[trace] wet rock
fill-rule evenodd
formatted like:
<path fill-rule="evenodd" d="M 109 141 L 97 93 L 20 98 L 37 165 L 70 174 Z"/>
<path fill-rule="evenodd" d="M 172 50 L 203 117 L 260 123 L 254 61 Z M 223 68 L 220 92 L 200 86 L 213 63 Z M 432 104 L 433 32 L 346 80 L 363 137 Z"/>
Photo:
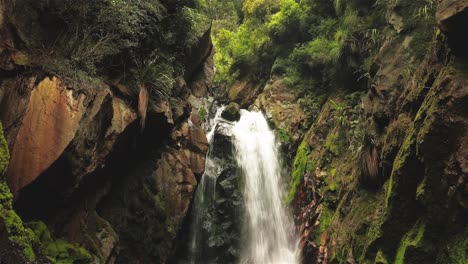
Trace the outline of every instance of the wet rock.
<path fill-rule="evenodd" d="M 301 107 L 298 103 L 299 96 L 294 90 L 284 86 L 281 79 L 273 77 L 267 84 L 254 103 L 251 107 L 253 109 L 259 110 L 265 113 L 270 122 L 272 122 L 276 128 L 281 129 L 284 133 L 284 141 L 289 138 L 291 145 L 298 145 L 298 141 L 302 138 L 303 134 L 302 124 L 305 117 L 305 115 Z"/>
<path fill-rule="evenodd" d="M 468 52 L 466 48 L 468 45 L 468 35 L 466 32 L 466 26 L 468 22 L 468 0 L 443 0 L 439 2 L 437 7 L 436 18 L 438 24 L 442 31 L 447 35 L 448 39 L 449 46 L 454 54 L 460 57 L 466 58 L 468 56 Z"/>
<path fill-rule="evenodd" d="M 227 90 L 229 100 L 238 103 L 242 108 L 247 108 L 254 102 L 257 95 L 261 92 L 260 90 L 262 86 L 261 84 L 257 84 L 246 81 L 237 81 Z"/>
<path fill-rule="evenodd" d="M 224 110 L 221 115 L 221 117 L 227 120 L 232 121 L 238 121 L 240 118 L 240 108 L 238 104 L 234 102 L 231 102 Z"/>

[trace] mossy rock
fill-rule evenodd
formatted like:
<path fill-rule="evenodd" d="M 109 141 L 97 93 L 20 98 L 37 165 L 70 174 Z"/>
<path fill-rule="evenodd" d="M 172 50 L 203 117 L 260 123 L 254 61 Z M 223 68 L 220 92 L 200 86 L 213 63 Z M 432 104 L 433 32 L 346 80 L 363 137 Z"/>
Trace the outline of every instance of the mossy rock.
<path fill-rule="evenodd" d="M 91 254 L 85 249 L 76 244 L 72 244 L 66 241 L 61 239 L 55 240 L 51 234 L 47 226 L 43 222 L 39 221 L 34 221 L 27 224 L 33 231 L 36 238 L 40 244 L 41 251 L 48 259 L 54 263 L 64 264 L 85 263 L 90 263 L 93 258 Z"/>
<path fill-rule="evenodd" d="M 28 261 L 32 262 L 36 260 L 36 256 L 33 249 L 33 245 L 36 241 L 34 234 L 31 230 L 25 227 L 21 219 L 13 209 L 13 196 L 6 182 L 4 181 L 3 176 L 8 166 L 8 162 L 10 157 L 7 143 L 3 134 L 3 128 L 0 122 L 0 221 L 2 221 L 5 226 L 9 241 L 13 244 L 18 246 L 21 250 L 22 256 Z"/>
<path fill-rule="evenodd" d="M 1 122 L 0 125 L 0 176 L 2 176 L 6 171 L 8 164 L 10 156 L 9 153 L 8 145 L 5 138 L 4 137 L 3 132 L 3 128 Z"/>
<path fill-rule="evenodd" d="M 222 117 L 223 118 L 229 121 L 238 121 L 240 118 L 240 107 L 237 103 L 233 102 L 231 102 L 224 110 L 221 115 Z"/>

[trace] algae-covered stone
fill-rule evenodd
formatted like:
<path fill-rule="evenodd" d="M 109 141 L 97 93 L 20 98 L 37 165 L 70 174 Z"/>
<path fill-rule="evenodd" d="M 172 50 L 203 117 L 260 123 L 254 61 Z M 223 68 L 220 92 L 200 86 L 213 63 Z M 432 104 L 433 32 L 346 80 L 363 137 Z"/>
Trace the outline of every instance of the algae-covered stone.
<path fill-rule="evenodd" d="M 221 116 L 225 119 L 231 121 L 238 121 L 240 118 L 240 107 L 237 103 L 233 102 L 231 102 L 225 109 L 224 111 L 223 111 Z"/>

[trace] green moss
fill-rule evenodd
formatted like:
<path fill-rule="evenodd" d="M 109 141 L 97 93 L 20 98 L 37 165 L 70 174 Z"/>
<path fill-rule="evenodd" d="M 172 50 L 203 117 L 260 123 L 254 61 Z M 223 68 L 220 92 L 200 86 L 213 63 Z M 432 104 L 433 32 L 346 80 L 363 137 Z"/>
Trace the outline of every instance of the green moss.
<path fill-rule="evenodd" d="M 282 143 L 290 143 L 291 141 L 291 140 L 288 134 L 284 129 L 278 128 L 276 129 L 276 133 L 278 137 Z"/>
<path fill-rule="evenodd" d="M 8 235 L 8 239 L 13 243 L 17 245 L 21 250 L 25 259 L 32 262 L 37 258 L 32 247 L 36 240 L 33 233 L 29 228 L 25 228 L 21 219 L 12 208 L 13 196 L 7 184 L 3 179 L 3 175 L 7 169 L 8 163 L 10 157 L 7 143 L 3 135 L 3 129 L 0 122 L 0 221 L 4 222 Z"/>
<path fill-rule="evenodd" d="M 40 244 L 41 251 L 48 259 L 54 263 L 61 264 L 86 263 L 91 262 L 93 258 L 89 252 L 85 249 L 75 244 L 68 243 L 67 241 L 61 239 L 55 240 L 52 236 L 46 225 L 40 221 L 34 221 L 27 224 L 33 231 L 35 236 L 38 240 Z"/>
<path fill-rule="evenodd" d="M 199 110 L 198 113 L 198 114 L 200 117 L 203 124 L 206 120 L 207 112 L 207 111 L 204 105 L 202 105 Z"/>
<path fill-rule="evenodd" d="M 376 263 L 374 264 L 389 264 L 389 263 L 384 254 L 380 249 L 377 253 L 376 257 L 374 262 Z"/>
<path fill-rule="evenodd" d="M 314 232 L 315 236 L 315 241 L 319 246 L 320 244 L 320 238 L 321 234 L 323 234 L 332 223 L 334 215 L 334 212 L 325 206 L 323 206 L 322 209 L 319 220 L 319 224 L 317 228 L 316 228 Z"/>
<path fill-rule="evenodd" d="M 394 161 L 393 165 L 393 169 L 388 182 L 385 186 L 387 194 L 386 199 L 386 207 L 389 207 L 389 202 L 392 196 L 392 192 L 395 186 L 393 186 L 397 183 L 396 180 L 397 175 L 396 175 L 403 166 L 410 155 L 412 150 L 415 146 L 415 142 L 414 127 L 411 127 L 409 132 L 404 141 Z"/>
<path fill-rule="evenodd" d="M 290 188 L 287 196 L 286 201 L 288 203 L 292 202 L 295 196 L 297 188 L 299 185 L 304 174 L 308 172 L 308 164 L 309 146 L 307 142 L 307 135 L 300 145 L 297 151 L 296 155 L 294 159 L 293 168 L 291 178 Z"/>
<path fill-rule="evenodd" d="M 29 229 L 24 226 L 22 220 L 16 213 L 13 209 L 12 202 L 13 197 L 11 193 L 9 188 L 6 183 L 0 180 L 0 221 L 4 221 L 8 235 L 8 239 L 13 243 L 17 245 L 21 248 L 23 255 L 28 261 L 34 261 L 36 258 L 33 248 L 33 244 L 37 243 L 33 232 Z"/>
<path fill-rule="evenodd" d="M 9 153 L 8 145 L 5 138 L 4 137 L 3 132 L 3 128 L 1 122 L 0 124 L 0 178 L 5 173 L 7 168 L 10 156 Z"/>
<path fill-rule="evenodd" d="M 338 130 L 336 130 L 334 131 L 328 135 L 325 143 L 325 147 L 332 153 L 337 156 L 340 155 L 342 148 L 344 142 Z"/>
<path fill-rule="evenodd" d="M 63 240 L 58 240 L 54 242 L 47 245 L 43 247 L 44 254 L 53 262 L 58 264 L 89 263 L 92 259 L 91 255 L 84 249 L 75 245 L 73 245 Z"/>
<path fill-rule="evenodd" d="M 451 263 L 454 264 L 468 264 L 468 227 L 465 227 L 463 231 L 457 232 L 457 234 L 452 237 L 445 243 L 443 245 L 437 258 L 436 263 L 439 264 Z"/>
<path fill-rule="evenodd" d="M 410 247 L 420 247 L 425 231 L 426 224 L 423 220 L 419 220 L 410 231 L 407 232 L 401 241 L 400 244 L 399 248 L 398 248 L 394 264 L 403 264 L 405 260 L 405 255 L 407 251 Z"/>

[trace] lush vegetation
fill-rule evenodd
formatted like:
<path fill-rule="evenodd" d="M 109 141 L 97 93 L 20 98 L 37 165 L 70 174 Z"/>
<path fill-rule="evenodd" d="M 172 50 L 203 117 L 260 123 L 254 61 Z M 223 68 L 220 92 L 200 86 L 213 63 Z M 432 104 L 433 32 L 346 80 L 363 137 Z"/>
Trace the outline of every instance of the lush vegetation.
<path fill-rule="evenodd" d="M 198 41 L 200 37 L 209 27 L 209 19 L 204 9 L 205 1 L 197 0 L 170 1 L 164 0 L 140 1 L 109 0 L 87 1 L 53 1 L 43 0 L 35 1 L 19 0 L 13 18 L 22 40 L 24 41 L 28 52 L 22 59 L 23 64 L 40 67 L 47 72 L 60 76 L 72 84 L 83 86 L 87 84 L 97 84 L 102 78 L 119 81 L 130 87 L 136 87 L 144 82 L 151 94 L 159 97 L 171 95 L 171 89 L 176 78 L 184 74 L 187 53 Z"/>
<path fill-rule="evenodd" d="M 369 1 L 319 1 L 271 0 L 246 0 L 242 6 L 243 19 L 237 30 L 222 29 L 215 36 L 215 41 L 219 52 L 216 58 L 220 80 L 230 82 L 239 78 L 267 78 L 270 74 L 283 75 L 289 79 L 289 83 L 296 86 L 304 79 L 314 79 L 314 83 L 302 84 L 308 88 L 312 86 L 318 88 L 328 86 L 333 80 L 347 78 L 346 74 L 363 74 L 367 71 L 357 60 L 364 60 L 372 51 L 373 44 L 381 41 L 377 28 L 383 26 L 384 22 L 381 16 L 374 16 L 372 12 L 358 12 L 358 6 L 362 11 L 362 6 L 372 9 L 380 8 Z M 343 75 L 343 68 L 350 67 Z"/>
<path fill-rule="evenodd" d="M 434 0 L 400 1 L 368 0 L 353 0 L 349 1 L 335 0 L 245 0 L 240 9 L 230 11 L 238 16 L 226 16 L 225 20 L 239 23 L 237 28 L 231 26 L 216 30 L 213 36 L 217 52 L 215 56 L 218 83 L 230 85 L 236 80 L 245 79 L 252 81 L 264 81 L 273 75 L 283 77 L 283 83 L 301 93 L 300 103 L 307 114 L 306 127 L 310 125 L 318 114 L 327 97 L 332 91 L 341 90 L 350 92 L 367 90 L 367 81 L 370 76 L 369 72 L 376 53 L 385 42 L 401 38 L 411 32 L 416 31 L 415 37 L 411 40 L 409 53 L 419 60 L 425 55 L 425 47 L 432 45 L 435 31 L 433 16 L 435 11 Z M 385 19 L 389 12 L 394 12 L 402 21 L 389 26 Z"/>

